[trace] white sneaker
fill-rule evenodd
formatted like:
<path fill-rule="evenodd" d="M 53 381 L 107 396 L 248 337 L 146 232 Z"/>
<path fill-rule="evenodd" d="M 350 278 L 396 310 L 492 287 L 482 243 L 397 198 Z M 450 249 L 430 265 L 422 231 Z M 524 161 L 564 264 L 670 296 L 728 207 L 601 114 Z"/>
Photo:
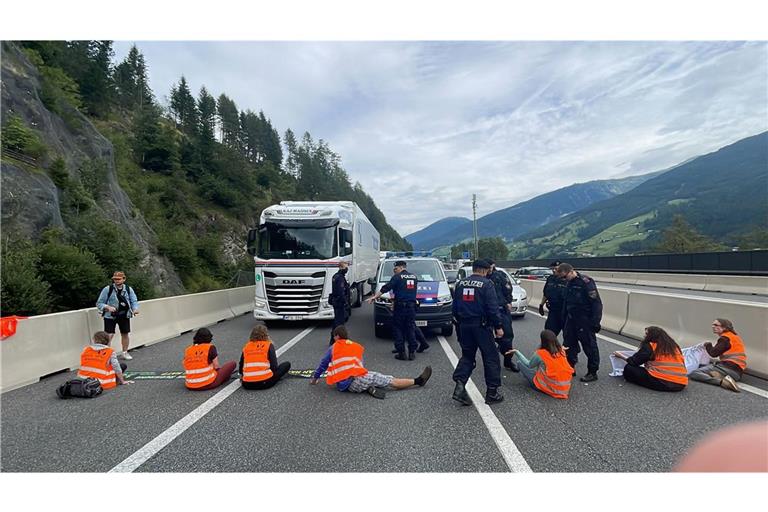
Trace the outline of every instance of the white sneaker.
<path fill-rule="evenodd" d="M 126 360 L 131 360 L 134 358 L 126 351 L 121 354 L 121 357 Z"/>

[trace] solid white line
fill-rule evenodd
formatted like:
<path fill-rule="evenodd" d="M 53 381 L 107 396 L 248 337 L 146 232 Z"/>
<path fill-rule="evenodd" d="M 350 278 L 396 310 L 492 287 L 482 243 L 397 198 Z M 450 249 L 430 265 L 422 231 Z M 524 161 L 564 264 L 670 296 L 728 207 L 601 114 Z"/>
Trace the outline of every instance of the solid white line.
<path fill-rule="evenodd" d="M 743 390 L 768 399 L 768 391 L 740 382 L 738 384 L 739 388 Z M 629 344 L 598 333 L 596 336 L 601 339 L 610 343 L 618 345 L 622 347 L 636 351 L 639 347 L 635 345 Z M 544 317 L 533 311 L 528 311 L 531 313 L 542 318 Z"/>
<path fill-rule="evenodd" d="M 491 409 L 489 405 L 485 404 L 483 397 L 471 379 L 466 383 L 466 388 L 472 400 L 473 404 L 479 413 L 489 432 L 511 472 L 522 473 L 529 473 L 533 472 L 521 453 L 518 449 L 501 423 Z M 438 336 L 441 346 L 455 369 L 458 363 L 458 358 L 444 336 Z"/>
<path fill-rule="evenodd" d="M 240 387 L 240 380 L 235 380 L 184 417 L 109 471 L 111 473 L 130 473 L 134 471 L 150 458 L 156 454 L 181 434 L 216 407 Z M 315 326 L 307 328 L 275 351 L 278 357 L 311 332 Z"/>

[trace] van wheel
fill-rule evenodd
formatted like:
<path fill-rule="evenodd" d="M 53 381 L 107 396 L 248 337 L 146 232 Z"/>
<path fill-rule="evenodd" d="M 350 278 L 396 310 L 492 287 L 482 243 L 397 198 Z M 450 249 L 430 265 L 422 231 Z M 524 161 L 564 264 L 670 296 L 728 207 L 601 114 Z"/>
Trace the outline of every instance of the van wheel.
<path fill-rule="evenodd" d="M 375 328 L 375 336 L 378 338 L 386 338 L 388 333 L 387 329 L 385 327 L 376 325 Z"/>
<path fill-rule="evenodd" d="M 452 336 L 453 332 L 453 325 L 449 325 L 449 326 L 441 328 L 441 334 L 446 337 L 448 337 Z"/>

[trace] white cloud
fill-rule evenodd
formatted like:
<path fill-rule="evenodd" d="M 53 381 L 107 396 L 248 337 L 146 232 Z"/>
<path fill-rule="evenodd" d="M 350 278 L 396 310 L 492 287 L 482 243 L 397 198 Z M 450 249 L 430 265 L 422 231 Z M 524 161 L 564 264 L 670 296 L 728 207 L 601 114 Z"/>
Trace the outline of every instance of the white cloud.
<path fill-rule="evenodd" d="M 340 156 L 352 180 L 360 181 L 398 231 L 405 235 L 447 215 L 471 216 L 471 194 L 478 193 L 479 216 L 571 183 L 658 170 L 768 128 L 768 62 L 765 42 L 357 42 L 342 43 L 320 42 L 137 42 L 149 65 L 151 84 L 158 97 L 167 96 L 170 87 L 184 74 L 195 92 L 204 84 L 214 94 L 227 93 L 242 109 L 263 110 L 281 133 L 290 128 L 299 135 L 308 130 L 315 139 L 325 139 Z M 127 53 L 130 43 L 117 43 L 118 58 Z"/>

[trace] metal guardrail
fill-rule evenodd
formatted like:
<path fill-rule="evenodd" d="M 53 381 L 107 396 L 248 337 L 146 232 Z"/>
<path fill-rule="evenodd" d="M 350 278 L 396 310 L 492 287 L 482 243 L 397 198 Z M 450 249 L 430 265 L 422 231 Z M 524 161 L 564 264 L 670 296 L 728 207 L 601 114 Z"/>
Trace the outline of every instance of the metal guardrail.
<path fill-rule="evenodd" d="M 2 148 L 2 152 L 0 154 L 3 157 L 9 157 L 13 159 L 17 160 L 30 165 L 37 166 L 38 164 L 36 159 L 23 153 L 7 148 Z"/>

